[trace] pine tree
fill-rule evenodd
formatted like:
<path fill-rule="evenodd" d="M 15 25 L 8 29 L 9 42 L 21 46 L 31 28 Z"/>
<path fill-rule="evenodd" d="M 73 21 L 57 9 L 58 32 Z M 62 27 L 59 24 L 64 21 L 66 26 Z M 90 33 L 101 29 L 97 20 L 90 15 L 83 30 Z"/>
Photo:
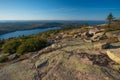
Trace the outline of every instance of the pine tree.
<path fill-rule="evenodd" d="M 112 22 L 114 18 L 111 12 L 107 17 L 107 19 L 109 27 L 110 27 L 111 23 Z"/>

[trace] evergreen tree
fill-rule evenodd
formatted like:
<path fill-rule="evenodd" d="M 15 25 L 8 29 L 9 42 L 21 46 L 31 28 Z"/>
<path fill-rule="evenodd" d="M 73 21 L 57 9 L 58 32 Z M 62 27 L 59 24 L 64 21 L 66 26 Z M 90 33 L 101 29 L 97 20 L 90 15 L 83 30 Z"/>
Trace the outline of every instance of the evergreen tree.
<path fill-rule="evenodd" d="M 107 19 L 109 27 L 110 27 L 111 23 L 114 18 L 111 12 L 107 17 Z"/>

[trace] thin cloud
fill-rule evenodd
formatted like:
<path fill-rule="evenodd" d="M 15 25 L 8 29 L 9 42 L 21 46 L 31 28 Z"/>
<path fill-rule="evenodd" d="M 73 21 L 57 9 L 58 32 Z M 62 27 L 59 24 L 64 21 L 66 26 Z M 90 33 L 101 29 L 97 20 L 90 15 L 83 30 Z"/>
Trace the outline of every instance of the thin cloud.
<path fill-rule="evenodd" d="M 84 10 L 89 9 L 95 9 L 108 10 L 120 10 L 120 8 L 60 8 L 52 10 L 55 11 L 72 11 L 81 10 L 81 9 L 83 10 L 86 9 Z"/>

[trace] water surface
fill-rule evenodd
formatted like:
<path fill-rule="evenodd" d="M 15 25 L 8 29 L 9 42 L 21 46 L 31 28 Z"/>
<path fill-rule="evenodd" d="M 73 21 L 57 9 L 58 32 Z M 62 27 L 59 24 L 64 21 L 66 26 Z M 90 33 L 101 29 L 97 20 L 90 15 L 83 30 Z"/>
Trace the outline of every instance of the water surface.
<path fill-rule="evenodd" d="M 21 35 L 28 36 L 34 34 L 36 34 L 50 30 L 59 29 L 56 27 L 52 27 L 50 28 L 41 28 L 29 30 L 24 30 L 12 32 L 0 35 L 0 39 L 8 39 L 9 38 L 23 36 Z"/>

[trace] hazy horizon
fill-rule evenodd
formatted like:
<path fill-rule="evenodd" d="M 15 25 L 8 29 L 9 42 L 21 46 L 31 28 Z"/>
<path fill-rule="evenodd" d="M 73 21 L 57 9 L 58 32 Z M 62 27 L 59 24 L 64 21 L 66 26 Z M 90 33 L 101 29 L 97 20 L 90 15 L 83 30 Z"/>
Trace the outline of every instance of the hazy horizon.
<path fill-rule="evenodd" d="M 68 19 L 63 19 L 65 20 L 59 19 L 53 19 L 55 20 L 47 19 L 32 19 L 34 20 L 30 19 L 9 19 L 3 20 L 5 19 L 0 19 L 0 21 L 106 21 L 106 18 L 102 20 L 97 19 L 99 20 L 95 19 L 90 19 L 92 20 L 88 19 L 84 20 L 83 18 L 83 20 L 81 19 L 76 20 Z M 120 18 L 116 18 L 119 19 L 120 19 Z"/>
<path fill-rule="evenodd" d="M 114 17 L 120 18 L 120 0 L 0 0 L 0 11 L 1 9 L 0 16 L 0 20 L 105 20 L 107 15 L 110 13 L 112 13 Z"/>

